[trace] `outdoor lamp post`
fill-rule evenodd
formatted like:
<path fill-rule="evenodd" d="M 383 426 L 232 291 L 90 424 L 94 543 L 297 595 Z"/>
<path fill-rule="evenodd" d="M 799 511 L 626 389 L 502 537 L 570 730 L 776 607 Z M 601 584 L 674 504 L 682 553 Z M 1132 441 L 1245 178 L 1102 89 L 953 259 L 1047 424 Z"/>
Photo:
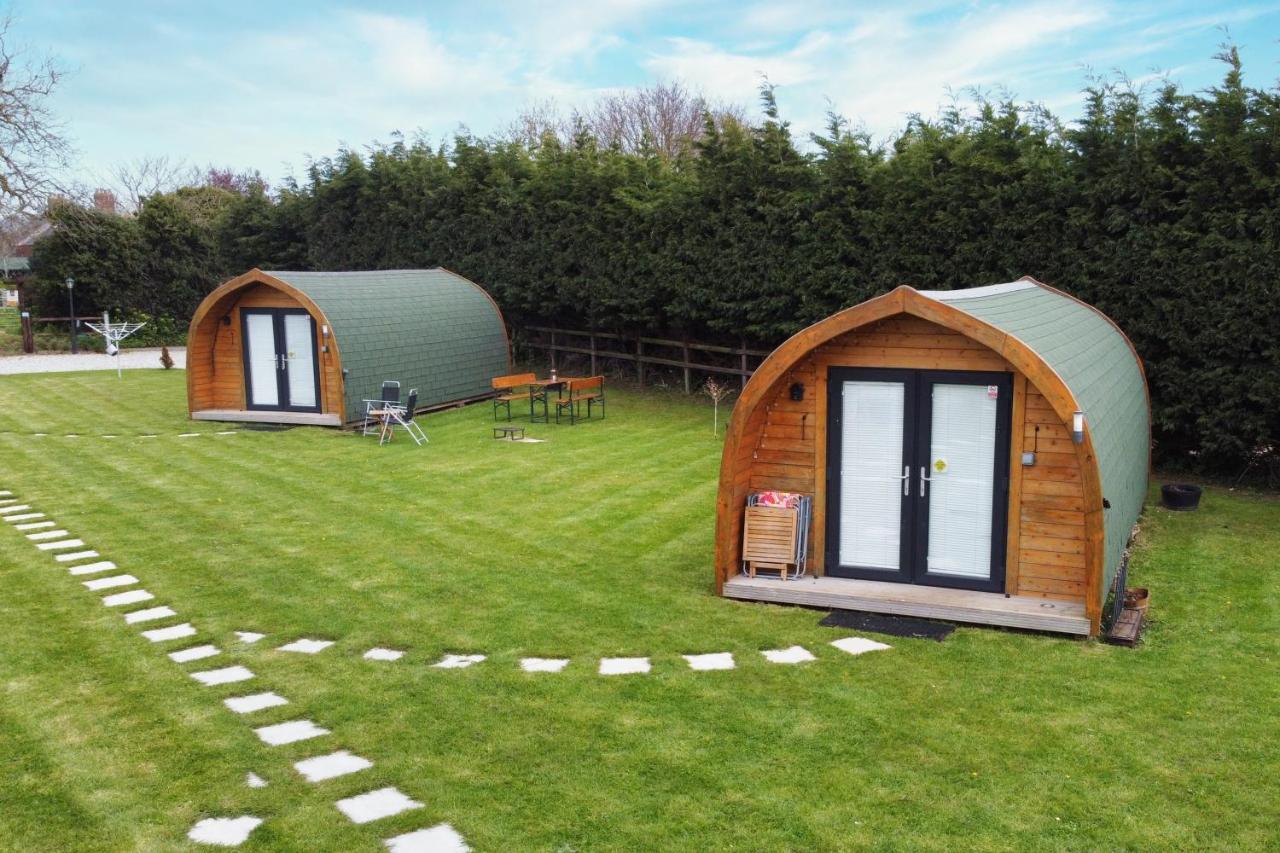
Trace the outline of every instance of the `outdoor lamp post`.
<path fill-rule="evenodd" d="M 71 335 L 71 350 L 72 354 L 78 353 L 77 338 L 77 324 L 74 305 L 74 289 L 75 281 L 73 277 L 66 277 L 65 284 L 68 290 L 70 313 Z"/>

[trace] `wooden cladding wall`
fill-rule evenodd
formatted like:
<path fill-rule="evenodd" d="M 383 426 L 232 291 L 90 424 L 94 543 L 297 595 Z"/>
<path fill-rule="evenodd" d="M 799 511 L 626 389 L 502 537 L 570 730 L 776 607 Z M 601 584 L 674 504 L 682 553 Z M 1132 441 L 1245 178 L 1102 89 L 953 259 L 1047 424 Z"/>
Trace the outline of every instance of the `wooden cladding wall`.
<path fill-rule="evenodd" d="M 1011 444 L 1009 538 L 1006 592 L 1083 602 L 1085 595 L 1085 546 L 1082 479 L 1070 435 L 1045 398 L 999 354 L 962 334 L 917 317 L 901 313 L 846 333 L 814 349 L 777 382 L 768 402 L 747 416 L 762 424 L 755 444 L 740 449 L 735 479 L 750 492 L 777 489 L 815 495 L 810 562 L 821 575 L 825 536 L 826 376 L 829 367 L 861 367 L 1009 372 L 1015 374 L 1014 429 Z M 1021 452 L 1036 445 L 1038 462 L 1027 469 L 1020 466 Z M 796 384 L 804 386 L 803 400 L 791 400 L 791 387 Z M 756 432 L 756 423 L 747 424 L 747 435 Z"/>
<path fill-rule="evenodd" d="M 195 355 L 194 360 L 189 359 L 188 369 L 191 373 L 192 405 L 195 410 L 212 409 L 242 410 L 246 408 L 242 340 L 241 308 L 302 308 L 301 303 L 291 295 L 266 285 L 253 285 L 225 295 L 207 314 L 197 330 L 189 351 Z M 321 411 L 343 415 L 341 372 L 333 346 L 328 353 L 320 352 L 317 344 L 317 354 L 320 361 Z M 316 317 L 317 334 L 326 320 L 322 317 Z M 221 323 L 224 316 L 229 317 L 229 324 Z"/>

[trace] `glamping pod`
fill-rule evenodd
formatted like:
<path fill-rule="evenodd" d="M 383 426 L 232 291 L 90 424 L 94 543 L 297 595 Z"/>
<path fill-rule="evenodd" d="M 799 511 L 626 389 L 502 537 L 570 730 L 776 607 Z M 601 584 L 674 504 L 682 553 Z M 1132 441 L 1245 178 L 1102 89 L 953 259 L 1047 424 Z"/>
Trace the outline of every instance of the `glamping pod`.
<path fill-rule="evenodd" d="M 188 339 L 187 386 L 190 417 L 200 420 L 309 424 L 340 426 L 362 420 L 365 400 L 378 398 L 383 380 L 400 381 L 403 394 L 416 387 L 421 410 L 491 395 L 490 378 L 510 372 L 510 345 L 503 317 L 493 299 L 475 283 L 441 268 L 422 270 L 316 272 L 250 271 L 219 286 L 202 301 L 191 320 Z"/>
<path fill-rule="evenodd" d="M 1091 636 L 1098 634 L 1104 605 L 1147 493 L 1151 414 L 1142 363 L 1125 334 L 1097 309 L 1030 277 L 1014 282 L 954 291 L 919 291 L 906 286 L 833 315 L 796 334 L 771 354 L 753 375 L 735 407 L 723 454 L 717 510 L 716 583 L 721 595 L 741 599 L 907 615 Z M 806 570 L 800 578 L 746 573 L 744 531 L 748 503 L 785 504 L 797 499 L 800 519 L 813 516 L 794 560 Z"/>

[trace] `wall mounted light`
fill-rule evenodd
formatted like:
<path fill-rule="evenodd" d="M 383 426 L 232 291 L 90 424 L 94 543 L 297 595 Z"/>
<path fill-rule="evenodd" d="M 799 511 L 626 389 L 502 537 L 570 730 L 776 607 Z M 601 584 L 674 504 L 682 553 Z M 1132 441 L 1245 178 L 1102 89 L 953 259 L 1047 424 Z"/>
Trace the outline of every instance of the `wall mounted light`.
<path fill-rule="evenodd" d="M 790 399 L 793 401 L 802 401 L 804 397 L 804 387 L 803 383 L 796 382 L 790 386 Z"/>
<path fill-rule="evenodd" d="M 1082 411 L 1075 411 L 1072 416 L 1072 439 L 1074 443 L 1079 444 L 1083 443 L 1084 437 L 1085 416 Z"/>

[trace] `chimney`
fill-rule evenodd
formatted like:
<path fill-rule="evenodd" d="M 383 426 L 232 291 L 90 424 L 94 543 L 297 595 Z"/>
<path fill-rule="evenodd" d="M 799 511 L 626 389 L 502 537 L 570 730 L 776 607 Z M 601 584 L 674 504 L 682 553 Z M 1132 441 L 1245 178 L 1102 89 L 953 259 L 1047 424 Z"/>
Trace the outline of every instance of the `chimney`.
<path fill-rule="evenodd" d="M 93 199 L 94 208 L 100 211 L 113 214 L 117 212 L 117 202 L 115 194 L 109 190 L 103 189 L 99 189 L 94 192 Z"/>

